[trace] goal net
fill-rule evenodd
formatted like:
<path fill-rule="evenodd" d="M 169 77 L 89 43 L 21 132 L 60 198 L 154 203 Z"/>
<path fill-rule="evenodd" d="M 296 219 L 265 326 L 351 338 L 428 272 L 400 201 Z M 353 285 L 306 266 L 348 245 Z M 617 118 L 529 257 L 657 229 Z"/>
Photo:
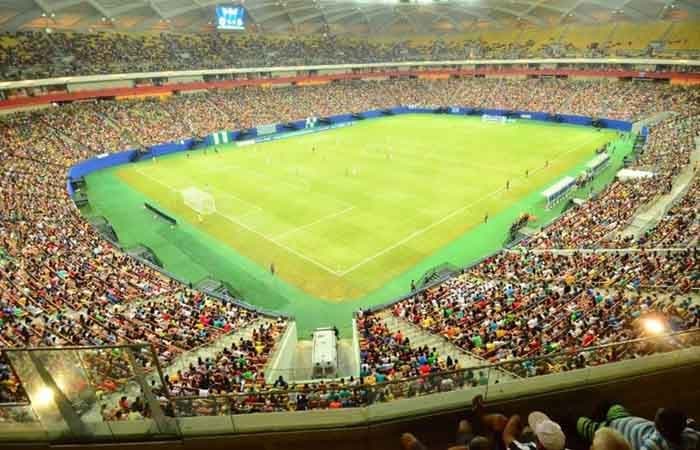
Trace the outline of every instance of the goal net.
<path fill-rule="evenodd" d="M 202 215 L 213 214 L 216 210 L 215 201 L 212 195 L 195 187 L 191 187 L 181 191 L 185 205 Z"/>

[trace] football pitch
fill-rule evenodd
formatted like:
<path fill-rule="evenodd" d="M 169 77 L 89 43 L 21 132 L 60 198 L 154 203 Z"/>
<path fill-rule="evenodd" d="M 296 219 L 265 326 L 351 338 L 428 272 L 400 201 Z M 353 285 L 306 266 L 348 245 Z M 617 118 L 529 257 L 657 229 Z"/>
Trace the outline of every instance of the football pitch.
<path fill-rule="evenodd" d="M 93 214 L 108 216 L 121 238 L 149 245 L 162 259 L 166 268 L 191 281 L 209 274 L 228 272 L 231 285 L 240 287 L 245 300 L 262 306 L 295 312 L 294 305 L 302 297 L 336 305 L 372 298 L 362 306 L 392 299 L 371 295 L 393 284 L 384 294 L 406 293 L 411 279 L 417 279 L 425 270 L 443 261 L 439 253 L 481 256 L 502 246 L 508 225 L 522 212 L 534 213 L 543 220 L 558 212 L 546 210 L 540 192 L 567 174 L 576 175 L 601 146 L 616 139 L 617 132 L 575 126 L 526 121 L 505 124 L 484 122 L 479 118 L 425 114 L 414 114 L 359 121 L 352 126 L 241 147 L 232 144 L 134 163 L 88 177 Z M 179 225 L 168 230 L 151 217 L 148 224 L 136 216 L 150 216 L 132 207 L 143 199 L 178 219 Z M 199 214 L 184 203 L 182 191 L 194 188 L 213 198 L 216 210 L 211 214 Z M 130 216 L 118 218 L 115 204 L 135 193 Z M 266 295 L 272 297 L 286 291 L 284 303 L 261 300 Z M 179 249 L 179 257 L 170 258 L 163 240 Z M 199 269 L 178 269 L 186 258 L 195 261 Z M 257 283 L 256 292 L 247 296 L 245 286 Z M 147 229 L 158 230 L 159 239 L 149 239 Z M 458 256 L 453 263 L 465 262 Z"/>

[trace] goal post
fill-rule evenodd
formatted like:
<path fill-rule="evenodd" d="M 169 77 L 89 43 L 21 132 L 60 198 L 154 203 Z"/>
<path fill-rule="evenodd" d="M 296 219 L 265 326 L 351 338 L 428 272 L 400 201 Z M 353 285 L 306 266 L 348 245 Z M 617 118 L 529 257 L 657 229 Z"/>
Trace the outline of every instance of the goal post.
<path fill-rule="evenodd" d="M 211 194 L 196 187 L 190 187 L 181 191 L 182 197 L 185 205 L 201 215 L 207 215 L 215 213 L 216 211 L 215 199 Z"/>

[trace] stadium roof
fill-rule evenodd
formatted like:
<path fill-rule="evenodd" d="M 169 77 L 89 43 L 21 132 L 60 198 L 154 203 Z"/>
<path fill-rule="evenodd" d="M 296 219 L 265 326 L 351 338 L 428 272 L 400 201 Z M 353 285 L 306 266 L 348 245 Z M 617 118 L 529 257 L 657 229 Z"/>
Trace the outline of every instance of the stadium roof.
<path fill-rule="evenodd" d="M 393 32 L 421 34 L 440 32 L 464 32 L 480 27 L 508 27 L 514 24 L 545 26 L 574 21 L 593 23 L 610 20 L 648 21 L 669 18 L 681 19 L 700 14 L 700 2 L 696 0 L 240 0 L 236 1 L 216 0 L 0 0 L 0 30 L 38 29 L 91 31 L 98 30 L 137 31 L 202 31 L 213 28 L 215 5 L 243 3 L 248 13 L 249 29 L 269 33 L 309 33 L 314 32 L 387 34 Z"/>

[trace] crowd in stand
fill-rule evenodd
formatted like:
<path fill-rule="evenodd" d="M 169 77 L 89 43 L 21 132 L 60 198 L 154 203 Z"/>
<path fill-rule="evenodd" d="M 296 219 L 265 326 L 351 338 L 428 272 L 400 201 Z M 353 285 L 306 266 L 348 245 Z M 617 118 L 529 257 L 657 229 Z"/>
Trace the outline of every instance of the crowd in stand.
<path fill-rule="evenodd" d="M 393 306 L 392 311 L 397 317 L 419 326 L 430 333 L 441 335 L 451 343 L 479 357 L 494 363 L 546 355 L 562 351 L 573 351 L 634 338 L 644 334 L 644 319 L 663 317 L 665 329 L 672 331 L 691 329 L 700 326 L 700 307 L 687 297 L 690 290 L 700 288 L 700 260 L 697 251 L 688 251 L 669 253 L 555 255 L 550 253 L 532 253 L 506 252 L 490 258 L 461 275 Z M 529 375 L 553 370 L 545 360 L 542 366 L 530 366 L 528 362 L 512 367 L 511 371 Z M 604 355 L 604 360 L 616 360 L 624 355 Z M 677 293 L 669 296 L 660 296 L 654 292 L 673 292 L 677 289 Z M 599 358 L 599 354 L 591 354 L 584 357 Z"/>
<path fill-rule="evenodd" d="M 694 450 L 699 446 L 700 434 L 696 422 L 681 409 L 674 407 L 658 408 L 652 420 L 635 415 L 621 404 L 606 400 L 599 401 L 592 417 L 575 417 L 568 411 L 557 416 L 538 411 L 530 411 L 522 418 L 518 413 L 509 416 L 496 412 L 487 412 L 481 394 L 473 398 L 469 418 L 461 420 L 458 424 L 455 437 L 448 450 L 563 450 L 567 448 L 589 448 L 593 450 L 638 450 L 661 449 Z M 404 433 L 399 440 L 403 450 L 428 450 L 427 446 L 411 433 Z"/>
<path fill-rule="evenodd" d="M 640 206 L 649 204 L 653 198 L 669 192 L 673 181 L 683 168 L 689 165 L 691 152 L 695 149 L 695 140 L 700 134 L 700 98 L 696 91 L 688 94 L 680 115 L 669 118 L 652 128 L 642 152 L 631 168 L 651 173 L 653 177 L 625 181 L 619 180 L 614 182 L 594 199 L 567 213 L 554 224 L 529 240 L 526 245 L 531 248 L 559 248 L 629 247 L 629 242 L 625 242 L 625 237 L 620 235 L 629 224 L 631 219 Z M 692 204 L 693 190 L 686 197 Z M 683 239 L 691 239 L 693 235 L 687 235 Z M 677 104 L 675 99 L 671 104 Z"/>
<path fill-rule="evenodd" d="M 280 333 L 284 331 L 284 323 L 279 322 L 275 324 L 261 325 L 254 330 L 250 339 L 243 338 L 210 357 L 198 358 L 196 364 L 192 362 L 186 370 L 179 370 L 170 376 L 166 376 L 166 383 L 172 395 L 201 396 L 240 392 L 244 392 L 251 387 L 263 388 L 265 384 L 264 369 L 267 357 L 271 352 Z"/>
<path fill-rule="evenodd" d="M 25 31 L 0 34 L 0 74 L 3 79 L 26 79 L 64 76 L 176 70 L 308 65 L 344 63 L 364 63 L 507 58 L 558 57 L 606 57 L 618 50 L 613 46 L 594 42 L 578 47 L 569 42 L 517 40 L 517 33 L 501 37 L 502 42 L 477 38 L 432 39 L 371 41 L 327 34 L 297 37 L 278 37 L 262 34 L 237 34 L 215 33 L 191 34 L 166 33 L 156 34 L 127 34 L 114 32 L 76 33 Z M 649 56 L 649 49 L 637 48 L 635 56 Z"/>
<path fill-rule="evenodd" d="M 399 331 L 391 333 L 383 322 L 374 315 L 359 315 L 357 323 L 361 339 L 360 357 L 361 361 L 360 375 L 364 378 L 365 383 L 371 385 L 397 379 L 428 375 L 432 372 L 458 369 L 459 361 L 454 361 L 450 358 L 445 360 L 441 359 L 435 349 L 431 349 L 426 346 L 416 348 L 412 346 L 410 340 Z"/>
<path fill-rule="evenodd" d="M 170 364 L 179 356 L 208 344 L 251 323 L 257 315 L 241 307 L 194 292 L 127 255 L 103 239 L 82 216 L 66 194 L 63 175 L 72 164 L 89 157 L 135 145 L 145 146 L 228 129 L 401 105 L 466 105 L 581 114 L 630 119 L 674 108 L 682 113 L 651 132 L 647 146 L 637 163 L 639 168 L 653 168 L 657 176 L 641 183 L 619 181 L 524 244 L 527 249 L 594 247 L 612 232 L 620 231 L 635 211 L 667 185 L 688 160 L 690 145 L 698 131 L 698 93 L 692 89 L 654 84 L 540 80 L 511 81 L 488 79 L 436 81 L 403 79 L 371 82 L 353 81 L 313 87 L 251 88 L 171 96 L 161 100 L 89 102 L 0 117 L 0 250 L 0 346 L 102 345 L 141 342 L 153 344 L 163 365 Z M 651 314 L 663 315 L 675 330 L 700 326 L 700 309 L 681 296 L 700 287 L 699 253 L 690 250 L 676 253 L 642 252 L 638 253 L 564 256 L 545 253 L 501 253 L 460 276 L 394 306 L 394 313 L 480 357 L 498 362 L 585 347 L 637 336 L 638 321 Z M 222 392 L 260 388 L 263 364 L 284 324 L 257 331 L 251 340 L 237 343 L 179 373 L 168 381 L 177 393 Z M 390 333 L 380 320 L 370 315 L 359 320 L 364 344 L 362 359 L 363 385 L 459 368 L 459 362 L 443 358 L 432 349 L 412 346 L 401 333 Z M 315 405 L 354 406 L 368 400 L 353 390 L 349 397 L 334 387 L 302 387 L 292 399 L 261 398 L 254 391 L 238 410 L 280 409 L 279 402 L 304 410 Z M 97 354 L 88 365 L 103 374 L 92 377 L 107 391 L 115 391 L 123 378 L 110 356 Z M 660 225 L 651 236 L 672 236 L 675 243 L 688 244 L 698 221 L 680 213 L 683 219 Z M 10 373 L 0 370 L 1 396 L 12 399 L 22 395 Z M 697 184 L 676 208 L 697 210 Z M 416 390 L 429 393 L 449 386 L 424 380 Z M 646 292 L 661 287 L 678 294 L 668 299 Z M 519 366 L 515 372 L 530 374 L 555 369 Z M 590 364 L 624 357 L 619 355 L 595 355 Z M 117 372 L 105 377 L 105 366 Z M 450 379 L 455 386 L 464 381 Z M 397 395 L 389 390 L 380 395 Z"/>
<path fill-rule="evenodd" d="M 697 172 L 690 184 L 687 191 L 682 197 L 680 201 L 673 205 L 661 221 L 640 240 L 641 245 L 648 248 L 659 248 L 697 246 L 700 235 L 700 177 Z"/>

